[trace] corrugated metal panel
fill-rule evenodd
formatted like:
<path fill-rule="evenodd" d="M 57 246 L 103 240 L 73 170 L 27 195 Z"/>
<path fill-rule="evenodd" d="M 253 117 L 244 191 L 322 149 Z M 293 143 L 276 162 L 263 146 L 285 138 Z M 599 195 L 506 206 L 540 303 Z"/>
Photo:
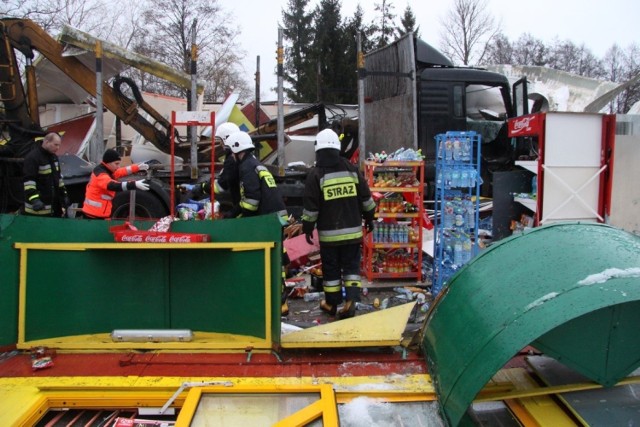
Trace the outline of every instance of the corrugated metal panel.
<path fill-rule="evenodd" d="M 540 347 L 584 375 L 604 385 L 614 384 L 640 364 L 640 345 L 637 332 L 638 316 L 634 314 L 640 312 L 640 237 L 602 224 L 556 224 L 537 228 L 523 235 L 505 240 L 493 246 L 453 277 L 433 308 L 427 321 L 423 345 L 447 423 L 457 425 L 477 393 L 514 354 L 530 343 Z"/>

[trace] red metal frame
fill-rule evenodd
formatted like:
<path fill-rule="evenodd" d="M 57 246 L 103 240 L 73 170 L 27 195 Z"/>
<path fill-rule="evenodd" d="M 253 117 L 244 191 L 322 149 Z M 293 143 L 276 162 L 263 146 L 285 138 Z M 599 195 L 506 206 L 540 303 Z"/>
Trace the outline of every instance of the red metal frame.
<path fill-rule="evenodd" d="M 175 135 L 175 126 L 212 126 L 212 141 L 210 173 L 212 181 L 215 176 L 215 139 L 213 136 L 215 133 L 215 112 L 210 112 L 210 122 L 193 121 L 179 122 L 176 119 L 176 111 L 171 111 L 171 123 L 170 130 L 171 138 L 170 149 L 171 153 L 170 180 L 170 214 L 173 219 L 175 216 Z M 211 219 L 215 218 L 214 212 L 215 196 L 212 190 L 210 196 L 212 211 Z"/>
<path fill-rule="evenodd" d="M 615 138 L 616 122 L 616 116 L 612 114 L 603 115 L 602 132 L 601 166 L 607 164 L 607 169 L 600 176 L 599 211 L 604 213 L 603 217 L 607 219 L 610 215 L 613 178 L 612 172 L 614 167 Z"/>
<path fill-rule="evenodd" d="M 419 211 L 414 214 L 392 213 L 380 214 L 376 212 L 376 217 L 383 218 L 385 222 L 394 221 L 398 218 L 410 220 L 412 224 L 418 226 L 418 243 L 374 243 L 372 233 L 365 233 L 363 240 L 363 259 L 362 268 L 364 276 L 370 281 L 377 279 L 399 279 L 416 278 L 420 282 L 422 273 L 422 249 L 423 227 L 434 227 L 430 222 L 425 222 L 424 207 L 422 200 L 424 184 L 424 161 L 390 161 L 380 163 L 365 161 L 365 177 L 374 196 L 374 200 L 381 197 L 376 198 L 375 193 L 383 193 L 392 192 L 401 194 L 404 199 L 417 205 Z M 418 254 L 418 260 L 417 271 L 413 272 L 397 273 L 384 272 L 378 273 L 373 273 L 373 253 L 375 248 L 416 250 Z M 411 168 L 419 180 L 418 186 L 406 187 L 374 187 L 374 169 L 396 167 Z"/>

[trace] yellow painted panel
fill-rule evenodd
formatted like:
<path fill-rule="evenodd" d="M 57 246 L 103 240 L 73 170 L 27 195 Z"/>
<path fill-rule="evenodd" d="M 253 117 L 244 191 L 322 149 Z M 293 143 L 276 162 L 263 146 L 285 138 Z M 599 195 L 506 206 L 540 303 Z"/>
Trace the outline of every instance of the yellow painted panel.
<path fill-rule="evenodd" d="M 227 352 L 235 350 L 242 352 L 247 348 L 252 348 L 256 350 L 271 351 L 272 343 L 268 340 L 254 337 L 221 333 L 203 332 L 193 331 L 193 341 L 185 342 L 113 342 L 109 333 L 61 337 L 17 343 L 16 348 L 27 350 L 32 347 L 43 346 L 53 348 L 71 350 L 116 350 L 120 351 L 141 349 L 156 350 L 174 350 L 178 351 L 199 350 L 219 350 Z"/>
<path fill-rule="evenodd" d="M 536 421 L 541 426 L 568 427 L 574 427 L 577 425 L 556 402 L 551 395 L 541 395 L 537 396 L 515 399 Z M 506 369 L 500 371 L 494 375 L 493 380 L 500 382 L 508 382 L 513 385 L 514 390 L 522 391 L 527 390 L 540 389 L 539 385 L 535 383 L 528 373 L 524 369 L 518 368 Z M 505 402 L 509 405 L 508 401 Z"/>
<path fill-rule="evenodd" d="M 320 347 L 324 348 L 333 347 L 354 347 L 399 345 L 408 320 L 415 303 L 405 304 L 390 308 L 302 330 L 289 333 L 282 337 L 281 342 L 282 348 Z"/>

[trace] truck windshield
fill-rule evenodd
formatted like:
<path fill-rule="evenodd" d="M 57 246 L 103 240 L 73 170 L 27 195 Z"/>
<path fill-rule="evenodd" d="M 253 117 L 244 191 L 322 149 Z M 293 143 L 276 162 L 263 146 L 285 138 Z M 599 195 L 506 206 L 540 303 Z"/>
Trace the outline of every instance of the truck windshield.
<path fill-rule="evenodd" d="M 469 84 L 466 89 L 466 118 L 468 130 L 477 132 L 481 134 L 484 143 L 490 142 L 496 139 L 499 131 L 507 119 L 507 111 L 500 87 L 477 84 Z"/>

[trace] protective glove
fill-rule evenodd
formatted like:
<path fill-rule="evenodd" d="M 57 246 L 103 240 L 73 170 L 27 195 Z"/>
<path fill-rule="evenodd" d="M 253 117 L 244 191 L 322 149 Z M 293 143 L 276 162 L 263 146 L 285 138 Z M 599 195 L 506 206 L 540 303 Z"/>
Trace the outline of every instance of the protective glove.
<path fill-rule="evenodd" d="M 149 169 L 149 165 L 146 163 L 140 163 L 137 165 L 140 171 L 147 171 Z"/>
<path fill-rule="evenodd" d="M 43 202 L 38 198 L 31 203 L 33 211 L 39 211 L 45 208 L 45 206 Z"/>
<path fill-rule="evenodd" d="M 305 235 L 306 240 L 309 245 L 313 245 L 314 244 L 312 240 L 313 231 L 315 227 L 315 223 L 313 222 L 303 220 L 302 223 L 302 231 Z"/>
<path fill-rule="evenodd" d="M 374 231 L 374 221 L 369 219 L 365 221 L 365 228 L 369 233 Z"/>
<path fill-rule="evenodd" d="M 149 189 L 149 185 L 144 181 L 146 180 L 138 180 L 136 181 L 135 182 L 134 180 L 136 189 L 146 191 L 150 190 Z"/>
<path fill-rule="evenodd" d="M 194 185 L 193 184 L 191 191 L 192 196 L 197 199 L 198 198 L 202 197 L 204 193 L 203 190 L 204 183 L 198 183 Z"/>
<path fill-rule="evenodd" d="M 62 199 L 62 203 L 64 208 L 66 209 L 67 208 L 71 205 L 71 201 L 68 195 L 64 195 Z"/>

